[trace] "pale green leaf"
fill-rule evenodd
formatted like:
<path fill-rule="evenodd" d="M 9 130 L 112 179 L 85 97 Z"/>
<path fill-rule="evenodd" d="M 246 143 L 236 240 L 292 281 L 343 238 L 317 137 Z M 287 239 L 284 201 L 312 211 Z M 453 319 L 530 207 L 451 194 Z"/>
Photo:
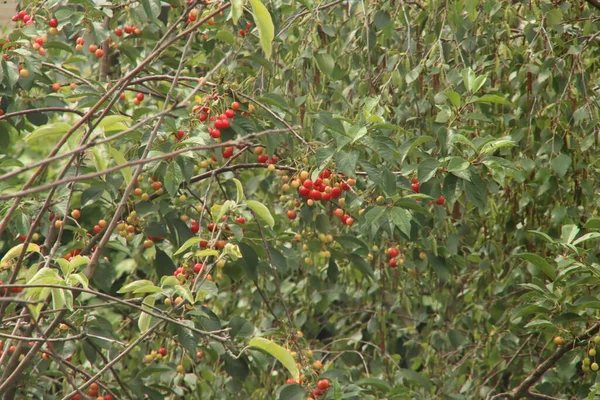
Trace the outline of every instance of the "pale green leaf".
<path fill-rule="evenodd" d="M 258 29 L 261 45 L 267 59 L 270 58 L 272 51 L 272 44 L 274 37 L 274 27 L 270 13 L 260 0 L 249 0 L 252 7 L 254 20 Z"/>
<path fill-rule="evenodd" d="M 299 371 L 295 361 L 290 351 L 277 344 L 270 340 L 258 337 L 254 338 L 249 342 L 248 347 L 257 348 L 267 353 L 275 358 L 289 371 L 291 376 L 295 379 L 299 379 Z"/>
<path fill-rule="evenodd" d="M 150 325 L 151 319 L 151 315 L 147 313 L 143 312 L 140 315 L 138 322 L 138 327 L 142 333 L 147 331 Z M 151 311 L 150 307 L 154 306 L 156 299 L 155 295 L 149 295 L 144 298 L 142 305 L 142 309 L 146 310 Z"/>
<path fill-rule="evenodd" d="M 247 200 L 246 204 L 252 211 L 269 226 L 272 228 L 275 222 L 268 208 L 260 202 L 252 200 Z"/>

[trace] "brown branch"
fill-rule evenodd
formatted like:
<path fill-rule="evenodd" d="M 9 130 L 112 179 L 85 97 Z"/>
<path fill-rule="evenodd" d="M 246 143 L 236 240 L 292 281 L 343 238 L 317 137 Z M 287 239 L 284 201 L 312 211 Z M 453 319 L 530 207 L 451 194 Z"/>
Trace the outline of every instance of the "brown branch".
<path fill-rule="evenodd" d="M 575 347 L 580 346 L 582 342 L 585 342 L 600 331 L 600 323 L 596 323 L 583 334 L 572 341 L 570 345 L 566 344 L 557 348 L 552 355 L 536 367 L 534 371 L 528 376 L 514 389 L 510 393 L 512 399 L 517 400 L 527 395 L 531 387 L 542 378 L 543 375 L 551 368 L 566 354 Z"/>
<path fill-rule="evenodd" d="M 586 2 L 595 8 L 599 10 L 600 10 L 600 1 L 598 0 L 586 0 Z"/>

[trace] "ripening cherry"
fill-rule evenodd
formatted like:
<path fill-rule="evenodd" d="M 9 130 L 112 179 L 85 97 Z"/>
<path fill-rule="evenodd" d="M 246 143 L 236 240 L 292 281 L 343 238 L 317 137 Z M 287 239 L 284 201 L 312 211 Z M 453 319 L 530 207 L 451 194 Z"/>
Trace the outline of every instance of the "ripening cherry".
<path fill-rule="evenodd" d="M 19 76 L 22 78 L 27 78 L 29 75 L 29 71 L 27 69 L 23 68 L 19 71 Z"/>
<path fill-rule="evenodd" d="M 292 220 L 296 219 L 297 215 L 296 211 L 294 210 L 288 210 L 287 213 L 287 217 L 291 220 Z"/>
<path fill-rule="evenodd" d="M 143 93 L 137 93 L 136 96 L 136 100 L 137 98 L 140 102 L 144 100 L 145 96 Z"/>
<path fill-rule="evenodd" d="M 105 54 L 104 50 L 100 49 L 97 49 L 95 52 L 95 56 L 98 58 L 102 58 Z"/>
<path fill-rule="evenodd" d="M 322 379 L 318 381 L 317 386 L 320 390 L 324 391 L 328 389 L 330 386 L 330 381 L 327 379 Z"/>
<path fill-rule="evenodd" d="M 88 49 L 92 53 L 96 53 L 97 49 L 98 51 L 98 46 L 94 44 L 91 44 Z"/>
<path fill-rule="evenodd" d="M 240 103 L 236 101 L 234 101 L 233 103 L 232 101 L 231 108 L 233 110 L 239 110 L 240 106 Z"/>
<path fill-rule="evenodd" d="M 60 90 L 61 86 L 59 83 L 54 83 L 52 86 L 53 91 L 57 92 L 58 91 Z"/>
<path fill-rule="evenodd" d="M 337 217 L 342 218 L 344 215 L 344 213 L 342 209 L 341 208 L 337 208 L 334 212 L 334 215 Z"/>
<path fill-rule="evenodd" d="M 350 217 L 346 219 L 345 223 L 348 227 L 349 226 L 353 225 L 354 221 L 354 219 Z"/>

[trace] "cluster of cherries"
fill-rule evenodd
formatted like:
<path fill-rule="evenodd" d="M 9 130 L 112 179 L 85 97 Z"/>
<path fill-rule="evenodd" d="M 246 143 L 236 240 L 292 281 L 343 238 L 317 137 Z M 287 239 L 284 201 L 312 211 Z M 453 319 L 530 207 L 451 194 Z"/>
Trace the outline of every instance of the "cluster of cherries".
<path fill-rule="evenodd" d="M 21 11 L 17 14 L 12 17 L 12 21 L 16 22 L 21 21 L 23 21 L 25 25 L 31 25 L 35 23 L 33 19 L 33 16 L 24 11 L 25 10 Z M 50 21 L 56 21 L 54 27 L 58 26 L 58 22 L 54 19 Z"/>
<path fill-rule="evenodd" d="M 10 288 L 10 292 L 13 293 L 19 293 L 23 291 L 23 288 L 19 288 L 13 287 L 14 288 Z M 0 295 L 2 295 L 6 296 L 8 293 L 8 289 L 3 289 L 5 290 L 0 290 Z M 5 284 L 3 281 L 0 281 L 0 286 Z M 1 356 L 1 352 L 0 350 L 0 354 Z"/>
<path fill-rule="evenodd" d="M 390 268 L 396 268 L 397 264 L 398 264 L 398 260 L 397 258 L 400 254 L 398 249 L 393 247 L 389 247 L 391 248 L 388 248 L 386 253 L 388 260 L 388 264 Z"/>
<path fill-rule="evenodd" d="M 109 394 L 99 397 L 98 395 L 98 391 L 99 387 L 97 383 L 92 383 L 89 388 L 88 392 L 88 396 L 93 397 L 91 398 L 96 398 L 96 400 L 113 400 L 113 396 Z M 71 397 L 71 400 L 78 400 L 82 399 L 80 394 L 76 394 Z"/>
<path fill-rule="evenodd" d="M 142 30 L 138 27 L 132 26 L 125 26 L 124 28 L 120 28 L 120 27 L 115 29 L 114 32 L 117 37 L 122 37 L 123 33 L 127 34 L 140 35 Z"/>
<path fill-rule="evenodd" d="M 249 33 L 251 28 L 252 28 L 252 24 L 249 22 L 247 22 L 247 26 L 246 30 L 242 29 L 239 30 L 239 32 L 240 36 L 244 37 Z"/>

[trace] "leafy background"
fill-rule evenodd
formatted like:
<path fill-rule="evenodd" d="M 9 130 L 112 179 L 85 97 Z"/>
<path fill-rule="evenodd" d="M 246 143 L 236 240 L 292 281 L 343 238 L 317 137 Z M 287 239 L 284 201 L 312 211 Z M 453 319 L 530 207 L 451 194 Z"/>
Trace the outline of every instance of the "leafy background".
<path fill-rule="evenodd" d="M 237 1 L 211 4 L 146 0 L 109 4 L 81 0 L 21 3 L 37 23 L 5 30 L 1 77 L 0 170 L 2 282 L 30 286 L 1 303 L 1 330 L 5 340 L 0 391 L 7 398 L 67 397 L 97 381 L 117 398 L 306 398 L 321 377 L 332 381 L 324 398 L 351 399 L 594 398 L 598 389 L 593 364 L 599 300 L 595 290 L 599 275 L 596 239 L 599 227 L 597 195 L 598 102 L 598 5 L 593 1 L 415 1 Z M 344 174 L 338 180 L 355 179 L 357 183 L 338 200 L 309 206 L 289 184 L 305 170 L 313 180 L 325 169 Z M 193 108 L 208 105 L 219 116 L 235 100 L 242 106 L 219 140 L 240 146 L 233 161 L 226 159 Z M 166 279 L 180 266 L 203 261 L 209 268 L 196 283 Z M 42 338 L 37 347 L 8 337 L 27 314 L 36 318 L 21 335 Z M 252 151 L 258 144 L 278 159 L 272 172 Z M 227 238 L 228 245 L 213 252 L 199 248 L 200 240 Z M 112 231 L 123 220 L 137 227 L 129 240 Z M 352 226 L 342 225 L 333 212 L 339 206 L 356 221 Z M 386 250 L 392 246 L 400 250 L 398 268 L 390 268 Z M 47 33 L 44 56 L 31 47 L 33 39 Z M 138 174 L 148 201 L 131 195 Z M 99 59 L 86 50 L 89 44 L 100 44 L 107 54 Z M 116 36 L 114 29 L 137 25 L 141 33 Z M 301 385 L 285 383 L 295 369 L 306 378 Z M 174 308 L 163 301 L 179 296 L 189 305 Z M 152 176 L 164 184 L 162 196 L 150 187 Z M 146 358 L 161 347 L 169 349 L 166 358 Z M 57 35 L 47 32 L 52 16 L 59 20 Z M 42 247 L 17 247 L 20 236 Z M 84 51 L 75 50 L 75 35 L 85 38 Z M 108 221 L 108 230 L 92 231 L 100 219 Z M 60 259 L 75 249 L 82 254 L 69 262 Z M 198 10 L 197 21 L 185 22 L 192 6 Z M 24 301 L 45 301 L 49 302 L 25 309 Z M 140 105 L 131 102 L 138 92 L 146 95 Z M 69 217 L 72 209 L 82 210 L 79 221 Z M 58 230 L 49 215 L 65 220 Z M 28 77 L 19 77 L 19 64 L 30 72 Z M 190 219 L 200 220 L 198 232 L 193 232 Z M 290 208 L 298 212 L 295 221 L 285 215 Z M 186 134 L 182 141 L 173 140 L 178 129 Z M 148 249 L 143 241 L 161 237 Z M 18 342 L 16 353 L 5 350 Z M 21 351 L 32 356 L 19 361 Z M 418 180 L 419 194 L 410 186 Z"/>

